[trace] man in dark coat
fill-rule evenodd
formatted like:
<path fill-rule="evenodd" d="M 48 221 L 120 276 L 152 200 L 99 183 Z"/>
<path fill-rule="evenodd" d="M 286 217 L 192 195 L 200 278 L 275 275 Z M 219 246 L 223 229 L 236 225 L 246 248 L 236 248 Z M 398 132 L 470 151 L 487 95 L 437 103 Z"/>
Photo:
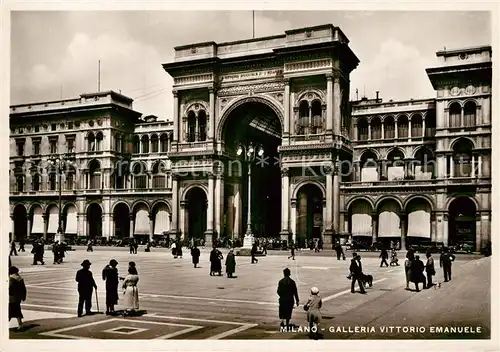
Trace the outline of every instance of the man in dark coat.
<path fill-rule="evenodd" d="M 214 245 L 213 249 L 210 254 L 210 263 L 211 261 L 210 276 L 216 275 L 214 274 L 218 272 L 219 276 L 223 275 L 221 274 L 222 268 L 221 261 L 223 258 L 222 254 Z"/>
<path fill-rule="evenodd" d="M 34 256 L 33 261 L 33 265 L 37 265 L 39 261 L 42 265 L 44 265 L 43 257 L 44 251 L 43 244 L 40 242 L 38 242 L 33 244 L 33 247 L 31 252 Z"/>
<path fill-rule="evenodd" d="M 236 265 L 235 257 L 233 249 L 231 249 L 226 258 L 226 264 L 225 262 L 226 267 L 226 271 L 228 279 L 229 278 L 233 278 L 233 274 L 235 273 L 235 269 Z"/>
<path fill-rule="evenodd" d="M 25 252 L 25 242 L 24 238 L 21 238 L 19 244 L 19 252 Z"/>
<path fill-rule="evenodd" d="M 384 264 L 388 267 L 389 265 L 387 261 L 388 257 L 389 259 L 388 251 L 384 248 L 382 248 L 379 258 L 381 258 L 381 261 L 380 266 L 381 268 Z"/>
<path fill-rule="evenodd" d="M 251 250 L 251 264 L 257 263 L 258 261 L 255 256 L 257 252 L 257 244 L 255 241 L 254 243 Z"/>
<path fill-rule="evenodd" d="M 177 256 L 180 258 L 182 258 L 183 253 L 182 252 L 182 241 L 180 240 L 177 241 L 176 250 Z"/>
<path fill-rule="evenodd" d="M 66 248 L 66 243 L 62 242 L 61 242 L 58 247 L 58 264 L 61 264 L 63 261 L 65 256 Z"/>
<path fill-rule="evenodd" d="M 432 277 L 432 276 L 436 274 L 435 270 L 434 261 L 432 255 L 429 251 L 426 253 L 427 261 L 425 267 L 427 278 L 427 285 L 423 285 L 428 289 L 433 286 Z"/>
<path fill-rule="evenodd" d="M 89 240 L 87 244 L 87 252 L 93 252 L 93 245 L 92 240 Z"/>
<path fill-rule="evenodd" d="M 411 263 L 411 281 L 415 283 L 417 293 L 418 291 L 419 293 L 419 283 L 422 282 L 425 288 L 425 278 L 423 273 L 425 268 L 424 264 L 420 259 L 418 255 L 417 255 L 413 261 Z"/>
<path fill-rule="evenodd" d="M 52 250 L 54 256 L 54 260 L 53 264 L 59 264 L 59 244 L 57 241 L 53 243 Z"/>
<path fill-rule="evenodd" d="M 9 255 L 12 256 L 13 252 L 15 256 L 19 255 L 17 253 L 16 245 L 14 240 L 12 240 L 11 245 L 11 250 Z"/>
<path fill-rule="evenodd" d="M 111 315 L 115 313 L 114 307 L 118 302 L 118 288 L 119 278 L 118 271 L 116 267 L 118 263 L 116 260 L 112 259 L 106 267 L 102 270 L 102 276 L 106 283 L 106 315 Z"/>
<path fill-rule="evenodd" d="M 129 254 L 134 254 L 135 250 L 134 247 L 135 249 L 135 244 L 134 242 L 136 241 L 132 240 L 129 243 Z"/>
<path fill-rule="evenodd" d="M 78 281 L 78 290 L 79 296 L 78 309 L 77 311 L 78 317 L 82 317 L 84 302 L 87 315 L 92 315 L 91 308 L 91 304 L 93 288 L 97 289 L 97 286 L 93 278 L 92 272 L 89 270 L 91 265 L 90 261 L 86 259 L 82 263 L 81 265 L 83 268 L 77 271 L 76 278 L 77 283 Z"/>
<path fill-rule="evenodd" d="M 286 326 L 287 330 L 289 328 L 295 300 L 297 306 L 299 306 L 299 299 L 298 292 L 296 284 L 294 280 L 290 278 L 291 273 L 289 269 L 287 268 L 283 269 L 284 277 L 279 281 L 278 286 L 277 293 L 279 297 L 279 317 L 281 320 L 281 326 Z"/>
<path fill-rule="evenodd" d="M 341 257 L 341 255 L 344 261 L 346 259 L 342 247 L 339 240 L 338 242 L 337 240 L 335 247 L 335 251 L 337 256 L 337 260 L 340 260 Z"/>
<path fill-rule="evenodd" d="M 353 257 L 351 260 L 350 268 L 349 268 L 351 275 L 350 273 L 351 279 L 351 293 L 355 293 L 355 284 L 357 280 L 358 284 L 358 285 L 360 289 L 360 293 L 365 294 L 366 292 L 364 286 L 364 285 L 361 279 L 362 277 L 362 270 L 361 257 L 356 254 L 358 253 L 353 253 Z"/>
<path fill-rule="evenodd" d="M 194 265 L 194 268 L 196 268 L 198 263 L 199 263 L 200 252 L 199 247 L 198 249 L 195 243 L 191 250 L 192 261 Z"/>
<path fill-rule="evenodd" d="M 444 282 L 447 282 L 451 280 L 451 269 L 452 263 L 455 259 L 455 256 L 451 253 L 450 253 L 448 248 L 446 246 L 444 249 L 443 247 L 443 252 L 440 257 L 440 267 L 443 268 L 444 280 Z"/>

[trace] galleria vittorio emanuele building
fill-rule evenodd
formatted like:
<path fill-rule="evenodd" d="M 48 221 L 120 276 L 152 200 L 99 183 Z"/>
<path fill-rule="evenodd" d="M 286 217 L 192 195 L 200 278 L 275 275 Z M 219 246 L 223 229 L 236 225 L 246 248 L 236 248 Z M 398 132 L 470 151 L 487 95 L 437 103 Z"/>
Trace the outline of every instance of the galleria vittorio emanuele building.
<path fill-rule="evenodd" d="M 485 46 L 436 52 L 436 65 L 414 75 L 427 75 L 435 90 L 435 95 L 423 100 L 385 101 L 377 94 L 357 101 L 350 97 L 350 74 L 360 63 L 341 29 L 330 24 L 314 27 L 290 30 L 276 36 L 225 43 L 209 42 L 176 47 L 174 61 L 163 65 L 165 73 L 173 77 L 174 115 L 166 117 L 145 116 L 134 110 L 132 99 L 112 91 L 84 94 L 68 100 L 27 103 L 10 107 L 10 201 L 13 237 L 54 237 L 60 227 L 65 236 L 155 238 L 166 235 L 188 239 L 205 239 L 205 245 L 222 238 L 241 238 L 247 233 L 301 243 L 314 238 L 321 238 L 327 248 L 337 238 L 353 238 L 367 243 L 398 241 L 403 245 L 425 242 L 442 242 L 448 246 L 469 241 L 478 251 L 491 239 L 491 47 Z"/>

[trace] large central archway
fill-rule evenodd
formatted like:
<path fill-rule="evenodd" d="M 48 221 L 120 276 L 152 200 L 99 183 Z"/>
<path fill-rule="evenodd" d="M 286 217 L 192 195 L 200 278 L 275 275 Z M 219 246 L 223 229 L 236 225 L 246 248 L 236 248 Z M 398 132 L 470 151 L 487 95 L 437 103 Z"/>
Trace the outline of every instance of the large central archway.
<path fill-rule="evenodd" d="M 248 99 L 234 107 L 226 117 L 221 136 L 224 142 L 226 151 L 233 159 L 229 177 L 226 183 L 224 214 L 226 218 L 232 218 L 234 213 L 234 226 L 227 225 L 231 222 L 226 222 L 224 232 L 228 237 L 244 235 L 248 219 L 248 167 L 251 167 L 251 221 L 253 234 L 257 237 L 278 237 L 280 232 L 281 206 L 281 181 L 278 148 L 281 144 L 282 128 L 281 120 L 275 105 L 263 99 Z M 240 144 L 247 146 L 251 143 L 256 147 L 260 146 L 265 150 L 262 158 L 258 157 L 251 162 L 247 162 L 240 156 L 236 152 Z"/>

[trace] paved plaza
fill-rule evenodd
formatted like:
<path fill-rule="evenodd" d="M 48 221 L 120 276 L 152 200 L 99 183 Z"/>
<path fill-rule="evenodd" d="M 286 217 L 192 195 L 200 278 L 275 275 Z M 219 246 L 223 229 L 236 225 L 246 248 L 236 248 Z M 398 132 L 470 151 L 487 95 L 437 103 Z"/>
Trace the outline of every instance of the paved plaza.
<path fill-rule="evenodd" d="M 128 248 L 112 249 L 97 248 L 93 253 L 80 248 L 67 254 L 65 264 L 53 265 L 51 255 L 45 257 L 45 265 L 31 266 L 32 256 L 27 245 L 27 252 L 12 257 L 12 264 L 19 267 L 27 285 L 28 297 L 22 306 L 27 328 L 24 332 L 9 331 L 11 339 L 84 339 L 88 338 L 101 339 L 308 339 L 306 315 L 302 305 L 295 309 L 291 320 L 296 330 L 292 332 L 280 332 L 276 289 L 284 268 L 289 267 L 297 284 L 301 303 L 306 303 L 311 286 L 317 286 L 323 299 L 321 332 L 324 339 L 435 338 L 490 338 L 490 280 L 491 258 L 458 255 L 453 268 L 453 280 L 443 284 L 438 288 L 417 292 L 405 290 L 405 278 L 403 266 L 380 268 L 377 253 L 361 253 L 364 272 L 374 276 L 374 286 L 367 289 L 367 295 L 350 293 L 350 282 L 347 278 L 350 252 L 346 261 L 337 261 L 332 251 L 326 251 L 317 256 L 311 255 L 313 251 L 297 251 L 296 260 L 288 259 L 285 252 L 274 252 L 260 258 L 257 264 L 250 264 L 250 257 L 237 257 L 236 279 L 209 276 L 209 249 L 203 249 L 199 268 L 193 268 L 189 250 L 185 249 L 183 258 L 174 259 L 168 251 L 160 249 L 147 253 L 141 248 L 136 256 L 128 253 Z M 101 276 L 102 268 L 113 258 L 117 260 L 120 276 L 125 276 L 129 260 L 135 261 L 139 272 L 140 309 L 146 313 L 136 317 L 107 316 L 101 312 L 105 311 L 105 286 Z M 84 258 L 92 262 L 91 270 L 98 285 L 99 314 L 80 318 L 76 318 L 77 296 L 75 274 Z M 437 268 L 436 282 L 443 282 L 442 272 Z M 98 311 L 94 293 L 92 311 Z M 18 326 L 15 319 L 10 322 L 10 328 Z M 457 327 L 468 329 L 466 334 Z M 434 254 L 437 266 L 439 256 Z"/>

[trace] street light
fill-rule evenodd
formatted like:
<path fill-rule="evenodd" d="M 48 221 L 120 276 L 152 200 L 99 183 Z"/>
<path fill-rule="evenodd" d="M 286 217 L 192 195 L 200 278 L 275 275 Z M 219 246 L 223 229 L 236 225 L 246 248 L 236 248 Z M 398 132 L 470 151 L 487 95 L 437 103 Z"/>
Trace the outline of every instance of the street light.
<path fill-rule="evenodd" d="M 58 225 L 57 234 L 55 235 L 54 242 L 57 241 L 61 242 L 64 241 L 64 233 L 62 223 L 62 185 L 61 181 L 62 177 L 63 169 L 66 165 L 66 160 L 58 158 L 53 158 L 48 161 L 49 165 L 55 166 L 58 177 L 59 188 L 58 191 L 59 200 L 58 211 Z"/>
<path fill-rule="evenodd" d="M 252 246 L 254 242 L 254 236 L 252 232 L 251 213 L 251 164 L 257 154 L 260 158 L 264 153 L 264 149 L 260 145 L 255 147 L 252 142 L 247 145 L 241 144 L 238 146 L 237 153 L 238 156 L 243 156 L 244 161 L 248 163 L 248 198 L 247 221 L 247 227 L 245 235 L 243 244 L 243 248 L 253 247 Z M 257 149 L 257 152 L 254 150 Z"/>

